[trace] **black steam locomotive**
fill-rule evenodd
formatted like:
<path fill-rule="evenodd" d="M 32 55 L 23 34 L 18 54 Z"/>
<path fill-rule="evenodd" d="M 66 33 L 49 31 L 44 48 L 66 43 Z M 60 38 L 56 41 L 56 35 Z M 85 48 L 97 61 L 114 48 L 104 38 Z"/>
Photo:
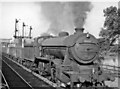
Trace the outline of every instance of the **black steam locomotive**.
<path fill-rule="evenodd" d="M 58 86 L 62 86 L 64 87 L 69 86 L 74 87 L 74 86 L 78 87 L 101 86 L 105 86 L 105 81 L 109 81 L 108 80 L 112 81 L 114 80 L 114 76 L 110 73 L 106 72 L 100 67 L 98 59 L 99 59 L 99 51 L 100 47 L 97 39 L 92 35 L 88 33 L 83 33 L 84 29 L 85 28 L 76 28 L 75 31 L 76 31 L 74 34 L 70 35 L 66 32 L 61 32 L 60 31 L 59 36 L 52 36 L 50 35 L 37 37 L 34 41 L 35 42 L 23 39 L 25 40 L 20 40 L 20 44 L 23 46 L 19 45 L 11 47 L 10 46 L 6 47 L 3 48 L 4 53 L 6 53 L 10 55 L 15 56 L 21 64 L 25 65 L 29 65 L 30 69 L 34 71 L 37 71 L 41 75 L 58 84 Z M 22 42 L 24 42 L 24 48 L 22 43 Z M 31 64 L 32 66 L 32 67 L 30 66 Z"/>
<path fill-rule="evenodd" d="M 107 80 L 114 80 L 113 76 L 109 73 L 109 74 L 104 71 L 100 66 L 98 61 L 99 57 L 99 51 L 100 47 L 97 39 L 92 35 L 88 33 L 83 33 L 84 29 L 85 28 L 76 28 L 75 30 L 76 32 L 72 35 L 70 35 L 66 32 L 61 32 L 58 37 L 46 36 L 44 36 L 37 38 L 35 42 L 38 45 L 35 45 L 36 53 L 38 54 L 35 54 L 35 61 L 36 65 L 39 69 L 39 73 L 42 75 L 46 76 L 48 75 L 52 81 L 57 82 L 55 83 L 60 83 L 61 85 L 67 87 L 65 86 L 71 85 L 71 87 L 76 86 L 105 86 L 105 83 L 103 83 Z"/>

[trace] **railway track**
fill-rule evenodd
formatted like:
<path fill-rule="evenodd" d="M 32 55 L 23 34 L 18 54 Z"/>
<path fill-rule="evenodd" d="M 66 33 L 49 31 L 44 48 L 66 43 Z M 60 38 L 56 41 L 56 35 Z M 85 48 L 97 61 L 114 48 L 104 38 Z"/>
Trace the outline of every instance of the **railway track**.
<path fill-rule="evenodd" d="M 22 72 L 28 72 L 27 75 L 21 74 L 24 75 L 24 77 L 28 77 L 30 73 L 32 76 L 29 77 L 33 77 L 33 76 L 36 77 L 36 81 L 33 81 L 33 79 L 35 80 L 35 78 L 32 78 L 32 80 L 31 81 L 33 81 L 33 82 L 31 82 L 31 86 L 33 86 L 33 87 L 31 87 L 30 89 L 36 89 L 37 88 L 38 89 L 38 87 L 40 87 L 40 89 L 43 88 L 44 89 L 48 87 L 50 89 L 51 88 L 51 89 L 55 89 L 54 87 L 57 86 L 53 84 L 53 83 L 47 80 L 47 79 L 33 72 L 31 70 L 23 66 L 24 66 L 7 57 L 4 56 L 2 58 L 5 59 L 3 60 L 3 63 L 5 63 L 5 61 L 7 61 L 6 64 L 8 64 L 10 66 L 9 64 L 11 64 L 13 68 L 14 67 L 15 69 L 19 69 L 20 71 L 22 71 Z M 18 66 L 15 67 L 14 64 Z M 30 83 L 30 81 L 29 81 L 30 79 L 27 78 Z M 38 80 L 40 80 L 38 84 Z M 19 67 L 19 68 L 16 68 L 16 67 Z M 22 78 L 23 80 L 24 78 Z M 23 70 L 25 70 L 23 71 Z M 3 67 L 3 66 L 2 67 Z M 26 81 L 27 82 L 27 81 Z M 37 82 L 36 81 L 37 81 Z M 36 83 L 36 84 L 35 84 Z"/>
<path fill-rule="evenodd" d="M 12 62 L 16 63 L 18 65 L 27 71 L 31 73 L 42 80 L 49 84 L 53 87 L 58 87 L 57 84 L 50 82 L 48 79 L 44 78 L 41 76 L 33 72 L 29 69 L 25 67 L 17 62 L 7 57 L 6 58 L 8 59 Z M 102 64 L 102 66 L 103 66 L 103 65 Z M 104 66 L 105 66 L 105 65 L 104 64 Z M 119 69 L 119 68 L 118 67 L 118 69 Z M 117 77 L 118 77 L 118 76 L 117 75 Z"/>
<path fill-rule="evenodd" d="M 10 88 L 10 89 L 22 87 L 26 89 L 34 89 L 26 80 L 13 69 L 8 63 L 3 60 L 2 63 L 2 71 L 6 78 L 6 82 L 7 81 Z"/>
<path fill-rule="evenodd" d="M 1 80 L 0 85 L 0 89 L 10 89 L 10 88 L 6 80 L 4 75 L 3 74 L 1 70 L 0 71 Z"/>

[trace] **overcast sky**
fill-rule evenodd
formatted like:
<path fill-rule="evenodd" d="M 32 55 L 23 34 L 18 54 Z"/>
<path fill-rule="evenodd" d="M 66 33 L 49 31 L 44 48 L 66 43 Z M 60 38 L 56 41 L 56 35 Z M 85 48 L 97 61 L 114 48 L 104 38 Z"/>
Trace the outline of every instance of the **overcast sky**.
<path fill-rule="evenodd" d="M 27 25 L 25 34 L 28 35 L 29 30 L 28 30 L 30 25 L 31 26 L 33 27 L 32 34 L 33 37 L 36 37 L 45 32 L 47 32 L 50 25 L 50 21 L 45 17 L 41 8 L 41 2 L 38 2 L 33 1 L 27 2 L 29 1 L 23 2 L 18 2 L 12 1 L 8 2 L 8 0 L 6 2 L 2 1 L 1 3 L 0 1 L 0 38 L 12 38 L 14 34 L 15 22 L 15 18 L 19 19 L 19 23 L 18 26 L 19 30 L 19 34 L 21 34 L 22 26 L 22 22 L 25 22 L 26 26 Z M 107 1 L 103 2 L 104 1 L 99 2 L 94 0 L 95 1 L 91 2 L 92 6 L 93 6 L 90 12 L 87 13 L 87 18 L 86 18 L 84 26 L 86 30 L 86 32 L 89 32 L 95 36 L 98 37 L 99 32 L 101 27 L 102 27 L 104 22 L 103 9 L 110 6 L 118 6 L 118 2 L 116 1 L 117 2 L 112 1 L 112 2 Z M 51 2 L 55 3 L 52 1 L 51 1 Z M 69 32 L 68 29 L 67 31 Z M 74 32 L 74 29 L 73 30 Z"/>

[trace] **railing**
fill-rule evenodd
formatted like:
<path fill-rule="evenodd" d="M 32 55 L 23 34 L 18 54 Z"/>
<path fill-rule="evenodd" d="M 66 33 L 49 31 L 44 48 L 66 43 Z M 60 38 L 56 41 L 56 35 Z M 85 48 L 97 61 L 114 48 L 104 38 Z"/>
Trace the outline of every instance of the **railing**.
<path fill-rule="evenodd" d="M 110 72 L 114 74 L 116 76 L 114 77 L 119 77 L 120 79 L 120 66 L 116 66 L 104 64 L 100 64 L 100 65 L 106 72 Z"/>

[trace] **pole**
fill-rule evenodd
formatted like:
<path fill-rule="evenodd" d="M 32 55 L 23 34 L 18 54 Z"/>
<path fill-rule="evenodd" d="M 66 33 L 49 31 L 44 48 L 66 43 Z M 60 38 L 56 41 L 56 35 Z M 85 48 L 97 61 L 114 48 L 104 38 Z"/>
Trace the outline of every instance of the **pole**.
<path fill-rule="evenodd" d="M 23 21 L 22 32 L 22 39 L 23 37 L 22 42 L 22 48 L 24 48 L 24 27 L 26 26 L 24 22 Z"/>
<path fill-rule="evenodd" d="M 17 36 L 17 30 L 18 32 L 17 27 L 17 23 L 19 22 L 16 18 L 15 21 L 15 33 L 14 38 L 18 37 Z"/>
<path fill-rule="evenodd" d="M 24 27 L 26 26 L 24 22 L 23 21 L 22 32 L 22 36 L 24 39 Z"/>
<path fill-rule="evenodd" d="M 30 26 L 29 38 L 30 37 L 31 39 L 31 34 L 32 26 Z"/>

